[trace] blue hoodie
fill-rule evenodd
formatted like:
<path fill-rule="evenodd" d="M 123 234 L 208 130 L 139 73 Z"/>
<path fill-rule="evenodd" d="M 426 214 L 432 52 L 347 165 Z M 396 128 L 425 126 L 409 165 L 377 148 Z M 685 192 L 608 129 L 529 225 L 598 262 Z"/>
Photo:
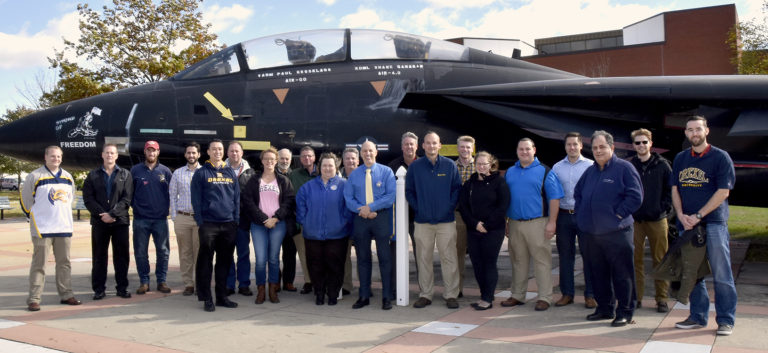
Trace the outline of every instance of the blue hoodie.
<path fill-rule="evenodd" d="M 330 178 L 327 184 L 323 183 L 322 179 L 319 175 L 302 186 L 296 196 L 296 210 L 297 220 L 303 227 L 303 238 L 315 240 L 328 240 L 346 238 L 351 232 L 351 220 L 355 215 L 345 207 L 344 192 L 346 181 L 337 176 Z"/>
<path fill-rule="evenodd" d="M 586 170 L 576 185 L 574 192 L 575 206 L 578 228 L 582 231 L 589 234 L 603 234 L 620 230 L 630 226 L 634 222 L 632 214 L 639 209 L 642 203 L 643 195 L 641 180 L 635 168 L 630 162 L 620 159 L 614 154 L 601 171 L 599 166 L 596 162 Z"/>
<path fill-rule="evenodd" d="M 194 218 L 199 227 L 205 222 L 219 223 L 230 222 L 237 222 L 239 218 L 240 189 L 237 177 L 233 169 L 228 167 L 222 162 L 217 168 L 210 161 L 206 161 L 202 168 L 198 169 L 194 174 L 191 181 L 191 201 L 194 212 Z"/>

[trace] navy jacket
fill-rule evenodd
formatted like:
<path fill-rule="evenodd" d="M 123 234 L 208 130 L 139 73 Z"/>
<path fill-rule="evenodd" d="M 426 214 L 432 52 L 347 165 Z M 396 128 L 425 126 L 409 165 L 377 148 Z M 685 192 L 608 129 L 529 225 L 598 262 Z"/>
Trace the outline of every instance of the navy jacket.
<path fill-rule="evenodd" d="M 456 165 L 453 160 L 439 155 L 434 165 L 427 157 L 420 158 L 413 162 L 409 168 L 406 177 L 406 198 L 410 206 L 414 208 L 416 214 L 414 221 L 420 223 L 436 224 L 456 221 L 454 213 L 458 202 L 460 189 L 462 184 Z"/>
<path fill-rule="evenodd" d="M 213 165 L 210 161 L 206 161 L 202 168 L 198 169 L 193 176 L 190 187 L 191 195 L 191 200 L 194 212 L 194 219 L 199 226 L 205 222 L 216 223 L 232 222 L 237 223 L 239 218 L 240 189 L 237 176 L 233 170 L 222 163 L 217 167 Z"/>
<path fill-rule="evenodd" d="M 589 234 L 603 234 L 616 231 L 631 226 L 634 221 L 632 215 L 641 205 L 643 197 L 640 177 L 632 164 L 613 155 L 601 171 L 597 162 L 587 169 L 577 183 L 574 192 L 576 204 L 575 208 L 578 228 L 582 231 Z"/>
<path fill-rule="evenodd" d="M 133 166 L 130 173 L 133 178 L 133 199 L 131 205 L 133 209 L 134 217 L 138 219 L 166 219 L 169 214 L 170 201 L 169 190 L 170 181 L 172 177 L 172 173 L 169 168 L 159 163 L 151 171 L 144 162 Z"/>
<path fill-rule="evenodd" d="M 327 184 L 323 183 L 322 178 L 319 176 L 302 185 L 296 196 L 296 212 L 297 220 L 303 227 L 303 238 L 317 240 L 325 240 L 346 238 L 351 232 L 352 218 L 356 215 L 349 211 L 345 205 L 344 190 L 347 182 L 338 176 L 329 179 Z"/>

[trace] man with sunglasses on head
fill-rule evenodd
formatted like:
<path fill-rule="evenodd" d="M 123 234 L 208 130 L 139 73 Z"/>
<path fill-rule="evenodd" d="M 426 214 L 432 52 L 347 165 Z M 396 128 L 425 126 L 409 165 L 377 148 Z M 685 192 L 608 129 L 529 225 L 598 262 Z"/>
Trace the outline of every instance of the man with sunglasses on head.
<path fill-rule="evenodd" d="M 642 128 L 631 132 L 634 149 L 638 153 L 629 159 L 641 177 L 644 197 L 640 208 L 633 213 L 634 223 L 634 255 L 635 287 L 637 298 L 637 308 L 641 308 L 645 285 L 644 259 L 645 239 L 648 239 L 653 266 L 656 267 L 668 250 L 668 231 L 667 216 L 672 208 L 671 191 L 671 186 L 667 184 L 671 171 L 670 162 L 657 153 L 651 151 L 653 145 L 652 134 L 649 130 Z M 670 311 L 667 302 L 669 285 L 668 281 L 654 280 L 657 312 L 664 313 Z"/>

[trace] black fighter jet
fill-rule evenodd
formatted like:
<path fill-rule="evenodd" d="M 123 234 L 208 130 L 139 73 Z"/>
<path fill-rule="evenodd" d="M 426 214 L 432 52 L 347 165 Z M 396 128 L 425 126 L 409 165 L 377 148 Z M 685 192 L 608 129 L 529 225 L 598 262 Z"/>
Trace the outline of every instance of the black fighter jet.
<path fill-rule="evenodd" d="M 140 161 L 145 140 L 157 140 L 161 146 L 160 161 L 171 166 L 183 165 L 183 144 L 193 140 L 202 144 L 204 152 L 210 139 L 240 140 L 250 160 L 268 146 L 297 150 L 306 144 L 320 151 L 337 151 L 369 140 L 378 144 L 380 162 L 400 155 L 400 135 L 409 130 L 420 136 L 431 129 L 441 135 L 445 155 L 456 155 L 454 142 L 458 136 L 468 134 L 477 138 L 477 149 L 489 150 L 508 165 L 516 159 L 515 149 L 518 138 L 531 137 L 536 143 L 538 157 L 550 166 L 565 155 L 562 139 L 568 131 L 577 131 L 588 137 L 597 128 L 611 132 L 616 137 L 619 156 L 630 155 L 629 132 L 642 126 L 654 132 L 654 148 L 670 158 L 686 146 L 683 130 L 686 117 L 694 113 L 707 116 L 711 130 L 709 141 L 729 152 L 737 165 L 736 189 L 731 194 L 731 203 L 768 206 L 766 199 L 754 196 L 765 193 L 768 174 L 768 76 L 684 76 L 608 78 L 589 78 L 427 37 L 381 30 L 336 29 L 288 33 L 260 38 L 230 46 L 164 81 L 138 86 L 75 101 L 41 111 L 0 128 L 0 153 L 27 160 L 40 161 L 45 145 L 58 145 L 65 151 L 64 166 L 89 169 L 101 164 L 100 149 L 105 142 L 118 144 L 123 166 Z"/>

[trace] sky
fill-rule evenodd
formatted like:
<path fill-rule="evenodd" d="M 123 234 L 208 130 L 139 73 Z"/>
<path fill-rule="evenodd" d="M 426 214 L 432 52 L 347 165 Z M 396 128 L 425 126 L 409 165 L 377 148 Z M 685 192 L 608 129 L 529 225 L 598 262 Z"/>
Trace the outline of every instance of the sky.
<path fill-rule="evenodd" d="M 336 28 L 366 28 L 394 30 L 443 39 L 459 37 L 477 37 L 517 39 L 533 44 L 535 39 L 556 36 L 619 29 L 663 12 L 692 8 L 735 3 L 740 21 L 763 17 L 761 6 L 765 0 L 741 0 L 728 2 L 713 0 L 307 0 L 257 1 L 235 0 L 205 0 L 200 7 L 205 21 L 212 23 L 212 31 L 218 35 L 220 43 L 229 45 L 257 37 L 302 30 Z M 38 0 L 0 0 L 0 114 L 19 105 L 30 105 L 29 97 L 36 99 L 39 94 L 38 83 L 49 86 L 55 82 L 56 72 L 49 68 L 47 57 L 53 57 L 54 49 L 63 50 L 63 38 L 74 41 L 79 37 L 77 8 L 78 1 Z M 107 0 L 81 0 L 95 10 L 106 4 L 112 4 Z"/>

